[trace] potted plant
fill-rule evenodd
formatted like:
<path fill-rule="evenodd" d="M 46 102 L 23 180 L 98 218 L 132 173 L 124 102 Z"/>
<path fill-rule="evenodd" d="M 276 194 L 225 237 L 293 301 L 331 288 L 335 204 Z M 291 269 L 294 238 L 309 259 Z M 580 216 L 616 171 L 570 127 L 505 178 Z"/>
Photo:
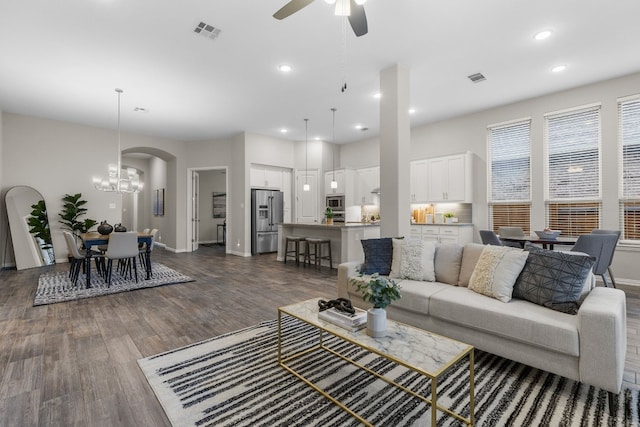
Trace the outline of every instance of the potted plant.
<path fill-rule="evenodd" d="M 62 199 L 64 203 L 62 212 L 58 214 L 60 223 L 77 237 L 79 234 L 88 232 L 93 227 L 97 224 L 97 221 L 88 218 L 82 219 L 80 218 L 86 214 L 87 210 L 84 206 L 88 202 L 81 199 L 81 193 L 78 193 L 74 195 L 65 194 L 67 195 Z"/>
<path fill-rule="evenodd" d="M 325 211 L 326 223 L 326 224 L 331 225 L 333 224 L 333 212 L 331 207 L 327 207 Z"/>
<path fill-rule="evenodd" d="M 396 281 L 387 278 L 375 273 L 368 279 L 363 278 L 362 274 L 356 284 L 356 288 L 363 296 L 363 300 L 372 304 L 373 308 L 369 309 L 367 313 L 367 334 L 373 337 L 383 337 L 386 330 L 386 320 L 387 316 L 385 308 L 394 301 L 401 298 L 400 289 Z"/>
<path fill-rule="evenodd" d="M 455 217 L 454 213 L 450 212 L 445 212 L 443 216 L 445 218 L 445 222 L 448 224 L 454 223 L 453 222 L 453 218 Z"/>

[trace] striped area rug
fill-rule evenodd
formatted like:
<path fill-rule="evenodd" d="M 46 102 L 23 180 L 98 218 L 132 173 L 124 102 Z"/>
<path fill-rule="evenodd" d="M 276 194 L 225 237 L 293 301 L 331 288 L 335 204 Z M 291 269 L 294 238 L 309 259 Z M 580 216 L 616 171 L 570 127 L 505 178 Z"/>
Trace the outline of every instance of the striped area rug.
<path fill-rule="evenodd" d="M 139 289 L 194 281 L 193 279 L 160 263 L 152 263 L 152 277 L 145 281 L 146 271 L 139 269 L 138 274 L 138 281 L 121 276 L 114 265 L 111 286 L 107 286 L 106 280 L 92 270 L 91 280 L 92 284 L 91 288 L 86 288 L 86 276 L 81 273 L 75 286 L 68 276 L 68 271 L 60 271 L 45 273 L 40 275 L 33 306 L 43 305 L 123 292 Z"/>
<path fill-rule="evenodd" d="M 277 365 L 277 321 L 268 321 L 252 327 L 137 361 L 172 423 L 177 426 L 358 426 L 359 422 Z M 476 403 L 475 417 L 477 426 L 638 426 L 638 390 L 624 390 L 618 400 L 615 418 L 608 415 L 607 392 L 486 353 L 476 350 Z M 305 356 L 295 367 L 376 426 L 430 426 L 430 408 L 421 401 L 327 353 L 318 351 Z M 325 343 L 411 389 L 428 396 L 430 392 L 429 381 L 377 356 L 335 338 L 325 338 Z M 438 385 L 438 403 L 468 417 L 468 362 L 460 362 Z M 285 351 L 294 351 L 317 341 L 317 331 L 291 318 L 283 317 Z M 438 411 L 438 426 L 458 426 L 462 423 Z"/>

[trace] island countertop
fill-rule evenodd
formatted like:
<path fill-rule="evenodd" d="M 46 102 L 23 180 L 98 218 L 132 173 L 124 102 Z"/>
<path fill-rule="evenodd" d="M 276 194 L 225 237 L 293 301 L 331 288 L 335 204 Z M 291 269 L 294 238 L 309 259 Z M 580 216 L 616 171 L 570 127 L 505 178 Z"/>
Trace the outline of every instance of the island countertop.
<path fill-rule="evenodd" d="M 380 227 L 380 222 L 371 223 L 353 222 L 347 223 L 335 223 L 330 225 L 321 223 L 282 223 L 281 225 L 289 227 L 308 227 L 313 228 L 317 227 L 326 228 L 347 228 L 370 227 Z"/>

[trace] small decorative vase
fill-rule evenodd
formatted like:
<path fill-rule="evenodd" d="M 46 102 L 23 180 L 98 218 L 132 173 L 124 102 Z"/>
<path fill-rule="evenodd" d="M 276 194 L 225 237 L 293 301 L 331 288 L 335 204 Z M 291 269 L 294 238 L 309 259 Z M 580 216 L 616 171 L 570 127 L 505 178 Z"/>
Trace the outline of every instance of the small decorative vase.
<path fill-rule="evenodd" d="M 387 325 L 387 314 L 385 309 L 379 308 L 370 308 L 367 313 L 367 335 L 372 337 L 377 338 L 385 336 Z"/>
<path fill-rule="evenodd" d="M 126 227 L 125 227 L 120 223 L 119 223 L 114 226 L 114 231 L 117 232 L 125 232 L 127 231 Z"/>
<path fill-rule="evenodd" d="M 113 230 L 113 226 L 112 226 L 105 221 L 107 220 L 101 222 L 97 229 L 98 233 L 102 235 L 106 235 L 110 234 Z"/>
<path fill-rule="evenodd" d="M 326 224 L 329 225 L 333 225 L 333 218 L 327 218 L 326 220 Z"/>

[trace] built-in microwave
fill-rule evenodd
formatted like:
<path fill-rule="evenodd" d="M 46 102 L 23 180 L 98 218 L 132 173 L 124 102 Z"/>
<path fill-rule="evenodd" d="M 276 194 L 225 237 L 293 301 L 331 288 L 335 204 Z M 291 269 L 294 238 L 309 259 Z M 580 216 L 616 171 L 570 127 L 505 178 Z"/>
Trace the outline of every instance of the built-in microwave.
<path fill-rule="evenodd" d="M 344 211 L 345 208 L 344 203 L 344 195 L 340 196 L 336 195 L 337 196 L 330 195 L 332 196 L 326 196 L 326 207 L 330 208 L 334 211 L 338 210 L 339 211 Z"/>

